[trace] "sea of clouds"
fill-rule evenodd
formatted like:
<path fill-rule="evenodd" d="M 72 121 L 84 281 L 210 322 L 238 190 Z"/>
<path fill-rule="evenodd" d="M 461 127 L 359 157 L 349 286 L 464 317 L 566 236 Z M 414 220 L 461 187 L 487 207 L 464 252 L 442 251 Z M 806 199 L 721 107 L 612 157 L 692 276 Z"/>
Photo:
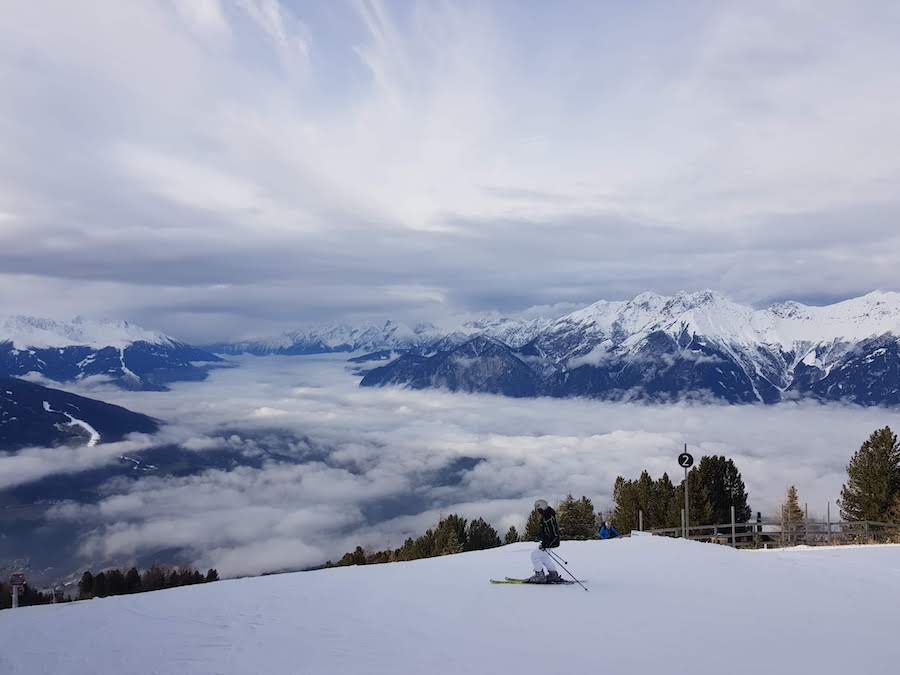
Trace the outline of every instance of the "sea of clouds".
<path fill-rule="evenodd" d="M 127 392 L 94 384 L 87 393 L 167 421 L 155 442 L 178 443 L 187 452 L 237 451 L 263 463 L 211 469 L 189 476 L 148 475 L 137 480 L 116 479 L 105 486 L 101 500 L 94 504 L 62 503 L 51 509 L 49 517 L 71 522 L 85 532 L 80 551 L 88 559 L 122 559 L 174 548 L 188 551 L 198 566 L 215 566 L 230 576 L 317 565 L 361 544 L 375 549 L 400 545 L 405 537 L 421 533 L 445 513 L 486 517 L 501 533 L 512 524 L 521 527 L 535 497 L 557 500 L 569 493 L 590 496 L 599 511 L 612 509 L 612 486 L 617 474 L 635 478 L 645 467 L 655 477 L 667 471 L 676 482 L 681 471 L 674 460 L 686 442 L 696 457 L 723 453 L 736 461 L 746 483 L 753 510 L 775 510 L 789 484 L 796 484 L 812 515 L 824 513 L 827 501 L 838 498 L 849 457 L 872 430 L 887 424 L 900 428 L 900 411 L 798 402 L 769 406 L 753 405 L 609 403 L 582 399 L 521 399 L 442 392 L 360 388 L 343 355 L 234 358 L 237 367 L 214 370 L 206 383 L 179 383 L 169 392 Z M 100 446 L 65 451 L 64 462 L 51 463 L 46 451 L 30 450 L 0 459 L 0 475 L 13 475 L 14 462 L 28 462 L 22 483 L 51 473 L 74 472 L 116 461 L 121 448 Z M 129 451 L 138 451 L 149 442 L 144 437 L 130 442 Z"/>

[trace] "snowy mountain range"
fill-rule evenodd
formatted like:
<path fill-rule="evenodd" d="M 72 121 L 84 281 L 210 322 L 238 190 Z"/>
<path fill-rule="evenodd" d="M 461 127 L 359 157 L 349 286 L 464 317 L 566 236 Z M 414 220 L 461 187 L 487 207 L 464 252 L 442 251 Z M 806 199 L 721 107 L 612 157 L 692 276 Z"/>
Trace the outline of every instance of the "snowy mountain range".
<path fill-rule="evenodd" d="M 546 318 L 533 318 L 523 319 L 489 313 L 457 319 L 450 318 L 439 325 L 425 321 L 412 325 L 392 320 L 361 325 L 341 324 L 315 325 L 273 336 L 233 342 L 226 342 L 203 345 L 204 349 L 217 354 L 298 355 L 344 352 L 371 352 L 381 350 L 432 350 L 441 343 L 445 345 L 459 345 L 475 335 L 490 335 L 513 347 L 523 346 L 540 334 L 553 320 Z"/>
<path fill-rule="evenodd" d="M 360 383 L 364 386 L 403 385 L 415 388 L 438 387 L 458 391 L 498 393 L 515 396 L 585 396 L 612 400 L 631 399 L 671 400 L 682 398 L 714 398 L 736 403 L 759 402 L 772 403 L 788 398 L 810 397 L 825 400 L 844 400 L 866 405 L 900 404 L 900 293 L 877 292 L 820 308 L 787 301 L 761 310 L 738 304 L 713 291 L 671 295 L 644 293 L 627 302 L 600 302 L 538 326 L 531 320 L 517 330 L 507 322 L 503 339 L 489 327 L 472 337 L 407 351 L 391 362 L 368 372 Z"/>
<path fill-rule="evenodd" d="M 62 382 L 76 381 L 93 376 L 103 377 L 125 388 L 156 390 L 165 389 L 166 383 L 181 380 L 197 380 L 206 377 L 206 370 L 196 363 L 222 361 L 219 357 L 158 332 L 149 331 L 124 321 L 96 321 L 79 317 L 69 322 L 63 322 L 27 316 L 0 317 L 0 375 L 19 376 L 35 372 L 49 379 Z"/>

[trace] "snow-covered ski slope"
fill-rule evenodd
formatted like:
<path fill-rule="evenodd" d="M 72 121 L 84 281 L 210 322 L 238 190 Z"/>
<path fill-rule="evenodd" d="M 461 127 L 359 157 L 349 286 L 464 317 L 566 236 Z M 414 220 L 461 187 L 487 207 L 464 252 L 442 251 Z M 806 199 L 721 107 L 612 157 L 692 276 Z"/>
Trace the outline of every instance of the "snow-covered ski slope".
<path fill-rule="evenodd" d="M 576 573 L 590 581 L 590 593 L 576 586 L 490 585 L 488 578 L 528 573 L 530 544 L 427 560 L 243 579 L 137 595 L 0 612 L 0 629 L 5 645 L 0 652 L 0 671 L 6 675 L 121 674 L 391 674 L 642 675 L 802 674 L 895 674 L 900 666 L 900 640 L 896 640 L 900 599 L 900 545 L 775 551 L 734 551 L 726 547 L 650 537 L 597 542 L 564 542 L 560 550 Z"/>

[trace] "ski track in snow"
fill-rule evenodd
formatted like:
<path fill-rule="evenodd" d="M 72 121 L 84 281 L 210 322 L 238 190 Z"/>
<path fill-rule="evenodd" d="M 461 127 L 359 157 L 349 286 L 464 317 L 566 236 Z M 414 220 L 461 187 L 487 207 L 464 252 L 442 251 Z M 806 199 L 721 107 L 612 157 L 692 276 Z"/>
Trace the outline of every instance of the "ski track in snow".
<path fill-rule="evenodd" d="M 139 383 L 141 378 L 139 377 L 132 371 L 126 366 L 125 359 L 125 349 L 119 349 L 120 361 L 121 367 L 124 375 L 131 378 Z"/>
<path fill-rule="evenodd" d="M 85 421 L 75 417 L 68 413 L 63 411 L 54 410 L 47 401 L 43 401 L 43 407 L 45 411 L 65 415 L 69 420 L 69 426 L 77 426 L 82 428 L 88 434 L 89 438 L 86 444 L 89 448 L 95 446 L 101 441 L 101 434 L 91 425 Z"/>
<path fill-rule="evenodd" d="M 488 578 L 528 573 L 533 545 L 521 543 L 490 550 L 411 562 L 344 568 L 234 580 L 142 594 L 0 612 L 0 631 L 12 648 L 0 651 L 0 671 L 5 675 L 236 674 L 445 675 L 550 674 L 681 675 L 799 675 L 894 675 L 900 655 L 900 643 L 896 639 L 896 609 L 900 602 L 900 546 L 844 547 L 743 552 L 721 546 L 650 537 L 606 541 L 564 542 L 560 550 L 573 572 L 592 581 L 589 593 L 576 586 L 490 585 Z M 97 649 L 97 635 L 114 648 Z"/>
<path fill-rule="evenodd" d="M 67 413 L 61 413 L 68 417 L 72 426 L 78 426 L 85 430 L 89 434 L 89 439 L 86 444 L 89 448 L 95 446 L 101 441 L 101 435 L 97 432 L 95 428 L 83 420 L 74 417 Z"/>

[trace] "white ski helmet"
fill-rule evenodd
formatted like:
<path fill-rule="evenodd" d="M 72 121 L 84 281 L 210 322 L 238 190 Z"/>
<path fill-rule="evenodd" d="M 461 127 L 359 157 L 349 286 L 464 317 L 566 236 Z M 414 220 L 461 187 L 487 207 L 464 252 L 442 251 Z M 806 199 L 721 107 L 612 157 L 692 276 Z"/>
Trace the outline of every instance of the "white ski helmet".
<path fill-rule="evenodd" d="M 534 504 L 534 508 L 537 510 L 544 510 L 548 508 L 548 502 L 544 499 L 537 499 Z"/>

